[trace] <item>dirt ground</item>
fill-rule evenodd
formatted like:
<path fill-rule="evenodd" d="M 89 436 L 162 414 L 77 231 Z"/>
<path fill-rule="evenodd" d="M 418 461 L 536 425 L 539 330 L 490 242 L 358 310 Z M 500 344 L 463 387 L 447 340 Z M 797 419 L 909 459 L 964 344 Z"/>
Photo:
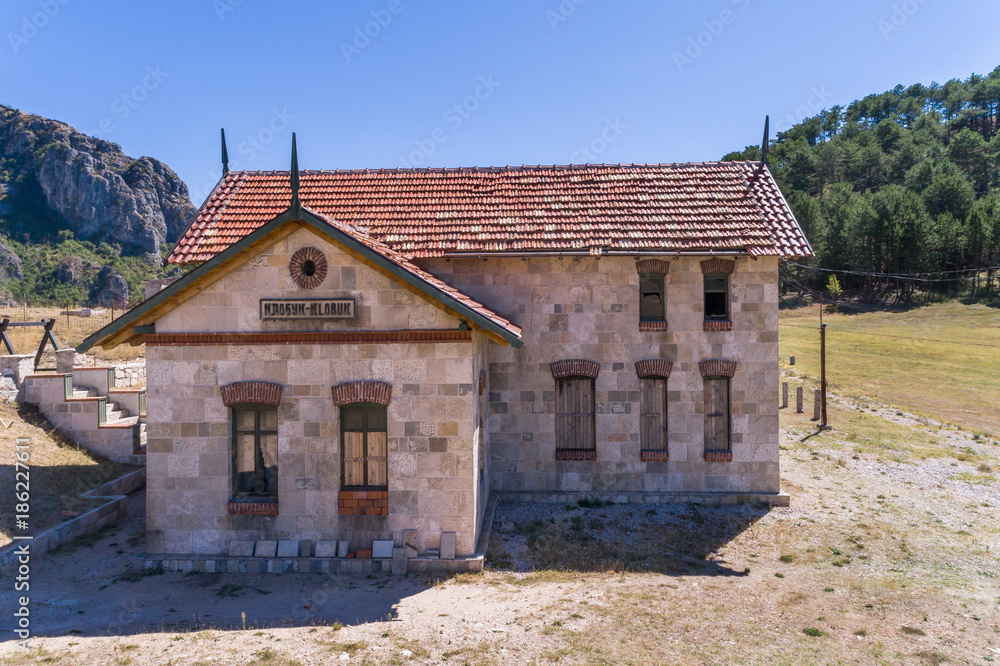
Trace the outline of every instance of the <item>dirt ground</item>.
<path fill-rule="evenodd" d="M 0 663 L 121 664 L 552 663 L 983 664 L 1000 661 L 1000 495 L 994 473 L 1000 463 L 998 442 L 876 404 L 843 398 L 830 402 L 834 431 L 818 435 L 807 417 L 782 410 L 782 477 L 793 507 L 776 509 L 754 506 L 712 508 L 683 505 L 501 505 L 496 512 L 488 572 L 445 579 L 303 575 L 135 575 L 128 569 L 131 553 L 142 550 L 142 494 L 134 496 L 129 520 L 92 539 L 32 564 L 32 651 L 23 654 L 10 640 L 0 646 Z M 0 595 L 3 609 L 15 606 L 7 574 Z M 11 637 L 12 616 L 0 615 L 0 636 Z"/>

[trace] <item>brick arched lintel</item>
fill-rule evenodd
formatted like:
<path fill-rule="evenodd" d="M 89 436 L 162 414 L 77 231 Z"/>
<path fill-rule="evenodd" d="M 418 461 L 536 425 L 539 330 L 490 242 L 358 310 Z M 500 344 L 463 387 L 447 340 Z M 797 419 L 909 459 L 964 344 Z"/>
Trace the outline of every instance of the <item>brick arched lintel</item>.
<path fill-rule="evenodd" d="M 641 274 L 646 273 L 651 273 L 668 274 L 670 266 L 669 262 L 655 259 L 644 259 L 646 260 L 641 260 L 636 263 L 637 272 Z"/>
<path fill-rule="evenodd" d="M 635 370 L 639 378 L 669 378 L 672 368 L 672 362 L 665 359 L 648 359 L 635 362 Z"/>
<path fill-rule="evenodd" d="M 372 380 L 359 380 L 339 384 L 332 387 L 333 401 L 336 406 L 354 403 L 373 403 L 383 405 L 388 405 L 391 397 L 391 384 L 385 382 Z"/>
<path fill-rule="evenodd" d="M 703 378 L 714 377 L 725 377 L 732 378 L 735 374 L 737 362 L 733 360 L 721 359 L 710 359 L 699 362 L 699 368 Z"/>
<path fill-rule="evenodd" d="M 701 269 L 703 274 L 714 273 L 721 273 L 732 274 L 734 271 L 736 262 L 734 260 L 730 260 L 719 258 L 713 258 L 701 262 Z"/>
<path fill-rule="evenodd" d="M 558 361 L 551 362 L 550 367 L 553 377 L 557 379 L 569 377 L 588 377 L 596 379 L 599 373 L 601 364 L 599 362 L 583 359 L 567 359 Z"/>
<path fill-rule="evenodd" d="M 280 402 L 282 389 L 282 385 L 263 381 L 242 381 L 228 384 L 220 387 L 224 404 L 228 406 L 236 404 L 265 404 L 277 406 Z"/>

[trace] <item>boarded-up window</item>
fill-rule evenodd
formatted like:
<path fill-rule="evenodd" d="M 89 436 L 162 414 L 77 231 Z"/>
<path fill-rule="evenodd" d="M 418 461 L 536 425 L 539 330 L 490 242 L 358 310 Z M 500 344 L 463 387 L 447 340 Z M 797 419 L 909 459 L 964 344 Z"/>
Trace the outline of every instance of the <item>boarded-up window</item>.
<path fill-rule="evenodd" d="M 725 377 L 704 378 L 704 400 L 705 422 L 704 447 L 706 451 L 722 451 L 730 449 L 730 420 L 729 379 Z"/>
<path fill-rule="evenodd" d="M 641 273 L 640 278 L 640 321 L 661 321 L 665 319 L 665 308 L 664 275 L 660 273 Z"/>
<path fill-rule="evenodd" d="M 340 410 L 343 454 L 343 487 L 349 488 L 382 489 L 387 487 L 387 406 L 370 403 L 353 403 L 340 406 Z"/>
<path fill-rule="evenodd" d="M 238 405 L 232 407 L 233 497 L 277 497 L 277 412 L 275 406 L 265 405 Z"/>
<path fill-rule="evenodd" d="M 704 277 L 704 315 L 706 319 L 724 319 L 728 317 L 728 284 L 729 276 L 725 273 L 706 273 Z"/>
<path fill-rule="evenodd" d="M 556 449 L 581 449 L 592 450 L 596 448 L 594 411 L 594 379 L 587 377 L 565 377 L 556 380 Z"/>
<path fill-rule="evenodd" d="M 667 412 L 666 389 L 667 380 L 663 378 L 643 378 L 641 382 L 640 407 L 640 426 L 641 450 L 664 450 L 668 449 L 667 440 Z"/>

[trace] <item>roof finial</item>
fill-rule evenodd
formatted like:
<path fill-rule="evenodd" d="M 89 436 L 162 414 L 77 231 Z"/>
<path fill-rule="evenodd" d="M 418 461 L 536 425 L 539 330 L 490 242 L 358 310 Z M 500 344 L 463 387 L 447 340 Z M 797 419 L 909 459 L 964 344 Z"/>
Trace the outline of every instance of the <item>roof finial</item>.
<path fill-rule="evenodd" d="M 299 188 L 300 184 L 296 142 L 296 135 L 293 131 L 292 136 L 292 144 L 291 171 L 290 178 L 292 194 L 291 203 L 291 210 L 294 219 L 299 218 L 301 211 L 301 204 L 299 196 Z"/>
<path fill-rule="evenodd" d="M 763 139 L 761 149 L 761 160 L 763 164 L 767 165 L 767 156 L 769 144 L 769 115 L 765 115 L 765 123 Z"/>
<path fill-rule="evenodd" d="M 229 170 L 229 161 L 224 128 L 221 128 L 221 143 L 222 165 L 223 175 L 228 174 Z"/>

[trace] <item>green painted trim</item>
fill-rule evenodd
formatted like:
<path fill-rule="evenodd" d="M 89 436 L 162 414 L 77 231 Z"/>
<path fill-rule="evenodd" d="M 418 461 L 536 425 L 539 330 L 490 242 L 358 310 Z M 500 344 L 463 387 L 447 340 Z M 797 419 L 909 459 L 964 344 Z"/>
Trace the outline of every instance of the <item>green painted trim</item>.
<path fill-rule="evenodd" d="M 155 324 L 151 325 L 135 326 L 134 325 L 132 329 L 134 334 L 150 334 L 155 333 Z"/>
<path fill-rule="evenodd" d="M 254 231 L 208 261 L 201 264 L 188 273 L 120 317 L 86 338 L 77 348 L 78 353 L 85 353 L 103 338 L 117 334 L 170 298 L 183 291 L 191 284 L 205 277 L 265 236 L 275 231 L 288 222 L 299 221 L 306 223 L 316 231 L 366 258 L 386 271 L 473 321 L 479 326 L 496 334 L 517 349 L 524 344 L 520 338 L 449 295 L 442 292 L 334 226 L 306 208 L 301 208 L 301 215 L 294 217 L 291 208 Z"/>

